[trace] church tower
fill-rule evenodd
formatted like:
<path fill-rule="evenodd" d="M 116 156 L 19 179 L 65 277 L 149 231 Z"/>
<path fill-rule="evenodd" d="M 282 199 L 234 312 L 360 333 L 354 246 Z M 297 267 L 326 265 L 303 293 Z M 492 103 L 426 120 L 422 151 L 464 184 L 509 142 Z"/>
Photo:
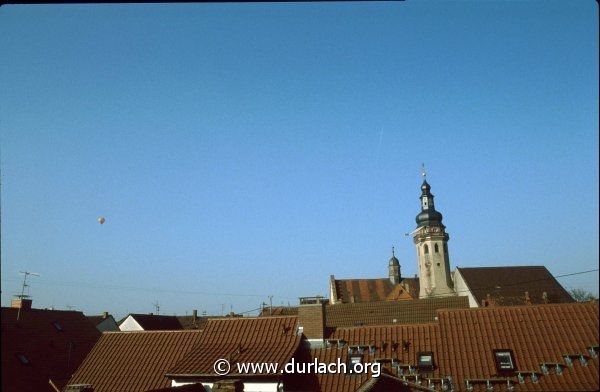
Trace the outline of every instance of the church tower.
<path fill-rule="evenodd" d="M 413 239 L 416 247 L 419 270 L 419 275 L 420 289 L 419 298 L 447 296 L 455 295 L 453 288 L 453 283 L 451 278 L 447 242 L 450 236 L 445 232 L 445 227 L 442 223 L 442 214 L 435 210 L 434 201 L 434 197 L 430 191 L 431 187 L 427 182 L 425 178 L 426 175 L 423 169 L 424 180 L 421 187 L 422 193 L 420 198 L 421 202 L 421 211 L 416 218 L 417 228 L 413 233 Z"/>

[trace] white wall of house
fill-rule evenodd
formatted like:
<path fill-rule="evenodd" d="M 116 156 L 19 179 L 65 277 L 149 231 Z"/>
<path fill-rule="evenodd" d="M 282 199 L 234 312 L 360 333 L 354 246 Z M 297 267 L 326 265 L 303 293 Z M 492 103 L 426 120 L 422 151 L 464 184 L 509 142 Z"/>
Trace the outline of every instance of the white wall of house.
<path fill-rule="evenodd" d="M 277 383 L 244 383 L 244 392 L 277 392 Z"/>
<path fill-rule="evenodd" d="M 468 296 L 469 300 L 469 306 L 472 308 L 479 307 L 479 306 L 474 296 L 468 287 L 464 279 L 460 273 L 458 268 L 453 272 L 454 288 L 455 291 L 458 296 Z"/>
<path fill-rule="evenodd" d="M 243 392 L 277 392 L 278 390 L 277 388 L 278 384 L 277 382 L 245 382 Z M 172 387 L 189 384 L 193 384 L 193 381 L 185 381 L 179 382 L 173 379 L 171 385 Z M 215 383 L 208 383 L 202 382 L 202 384 L 207 391 L 208 392 L 212 392 L 212 388 Z"/>
<path fill-rule="evenodd" d="M 134 318 L 130 315 L 119 325 L 119 329 L 122 331 L 139 331 L 143 330 L 143 329 L 140 324 L 137 323 Z"/>

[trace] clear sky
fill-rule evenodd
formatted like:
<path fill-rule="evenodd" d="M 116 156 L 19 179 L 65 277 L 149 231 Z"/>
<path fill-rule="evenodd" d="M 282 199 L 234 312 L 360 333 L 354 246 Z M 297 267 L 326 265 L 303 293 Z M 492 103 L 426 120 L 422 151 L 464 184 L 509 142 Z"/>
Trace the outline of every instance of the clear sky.
<path fill-rule="evenodd" d="M 34 307 L 73 308 L 92 315 L 106 310 L 120 318 L 129 312 L 152 312 L 157 300 L 162 314 L 241 312 L 257 308 L 272 295 L 274 305 L 297 304 L 298 296 L 327 295 L 329 275 L 344 278 L 385 277 L 393 245 L 405 276 L 417 272 L 415 245 L 405 233 L 413 230 L 419 208 L 421 162 L 426 164 L 429 182 L 448 231 L 451 266 L 545 265 L 554 276 L 599 268 L 598 10 L 596 1 L 555 1 L 504 1 L 312 3 L 0 6 L 0 114 L 2 186 L 2 306 L 20 291 L 21 270 L 42 274 L 30 279 Z M 595 272 L 558 279 L 567 288 L 582 288 L 598 294 L 598 276 Z"/>

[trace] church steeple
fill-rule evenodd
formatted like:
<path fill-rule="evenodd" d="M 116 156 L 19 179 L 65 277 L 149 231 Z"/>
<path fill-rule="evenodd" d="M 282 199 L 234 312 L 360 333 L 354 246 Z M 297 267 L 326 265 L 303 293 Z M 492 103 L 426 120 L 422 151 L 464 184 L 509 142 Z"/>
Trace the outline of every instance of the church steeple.
<path fill-rule="evenodd" d="M 426 180 L 426 174 L 424 166 L 422 170 L 423 181 L 421 188 L 422 193 L 420 197 L 421 203 L 421 212 L 417 215 L 416 219 L 417 227 L 428 226 L 439 226 L 443 228 L 442 219 L 443 218 L 442 214 L 435 210 L 434 200 L 434 196 L 430 191 L 431 187 Z"/>
<path fill-rule="evenodd" d="M 435 197 L 430 193 L 431 188 L 425 178 L 426 174 L 423 167 L 422 174 L 424 178 L 421 188 L 422 193 L 420 197 L 421 205 L 421 212 L 416 216 L 417 230 L 414 231 L 413 238 L 416 248 L 419 267 L 420 289 L 419 298 L 455 295 L 453 289 L 453 283 L 451 278 L 447 243 L 449 236 L 445 231 L 445 227 L 442 223 L 442 214 L 435 210 L 433 199 Z"/>

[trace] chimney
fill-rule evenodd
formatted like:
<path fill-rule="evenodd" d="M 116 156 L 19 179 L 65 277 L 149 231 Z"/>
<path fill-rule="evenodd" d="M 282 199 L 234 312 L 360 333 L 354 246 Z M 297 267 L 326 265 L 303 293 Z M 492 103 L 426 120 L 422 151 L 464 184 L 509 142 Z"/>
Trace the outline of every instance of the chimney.
<path fill-rule="evenodd" d="M 196 320 L 197 318 L 197 311 L 195 308 L 192 312 L 193 316 L 193 319 Z"/>
<path fill-rule="evenodd" d="M 529 294 L 529 293 L 527 290 L 525 293 L 525 299 L 524 301 L 526 305 L 530 305 L 532 304 L 531 301 Z"/>
<path fill-rule="evenodd" d="M 106 319 L 108 316 L 108 312 L 104 311 L 102 314 L 103 319 Z"/>
<path fill-rule="evenodd" d="M 32 307 L 32 300 L 30 299 L 22 298 L 16 297 L 18 298 L 13 298 L 11 301 L 11 308 L 14 308 L 24 310 L 30 310 Z"/>
<path fill-rule="evenodd" d="M 320 296 L 315 297 L 308 297 L 300 298 L 300 305 L 298 309 L 298 323 L 307 339 L 312 340 L 323 340 L 325 336 L 326 322 L 325 306 L 328 301 L 324 298 Z"/>

